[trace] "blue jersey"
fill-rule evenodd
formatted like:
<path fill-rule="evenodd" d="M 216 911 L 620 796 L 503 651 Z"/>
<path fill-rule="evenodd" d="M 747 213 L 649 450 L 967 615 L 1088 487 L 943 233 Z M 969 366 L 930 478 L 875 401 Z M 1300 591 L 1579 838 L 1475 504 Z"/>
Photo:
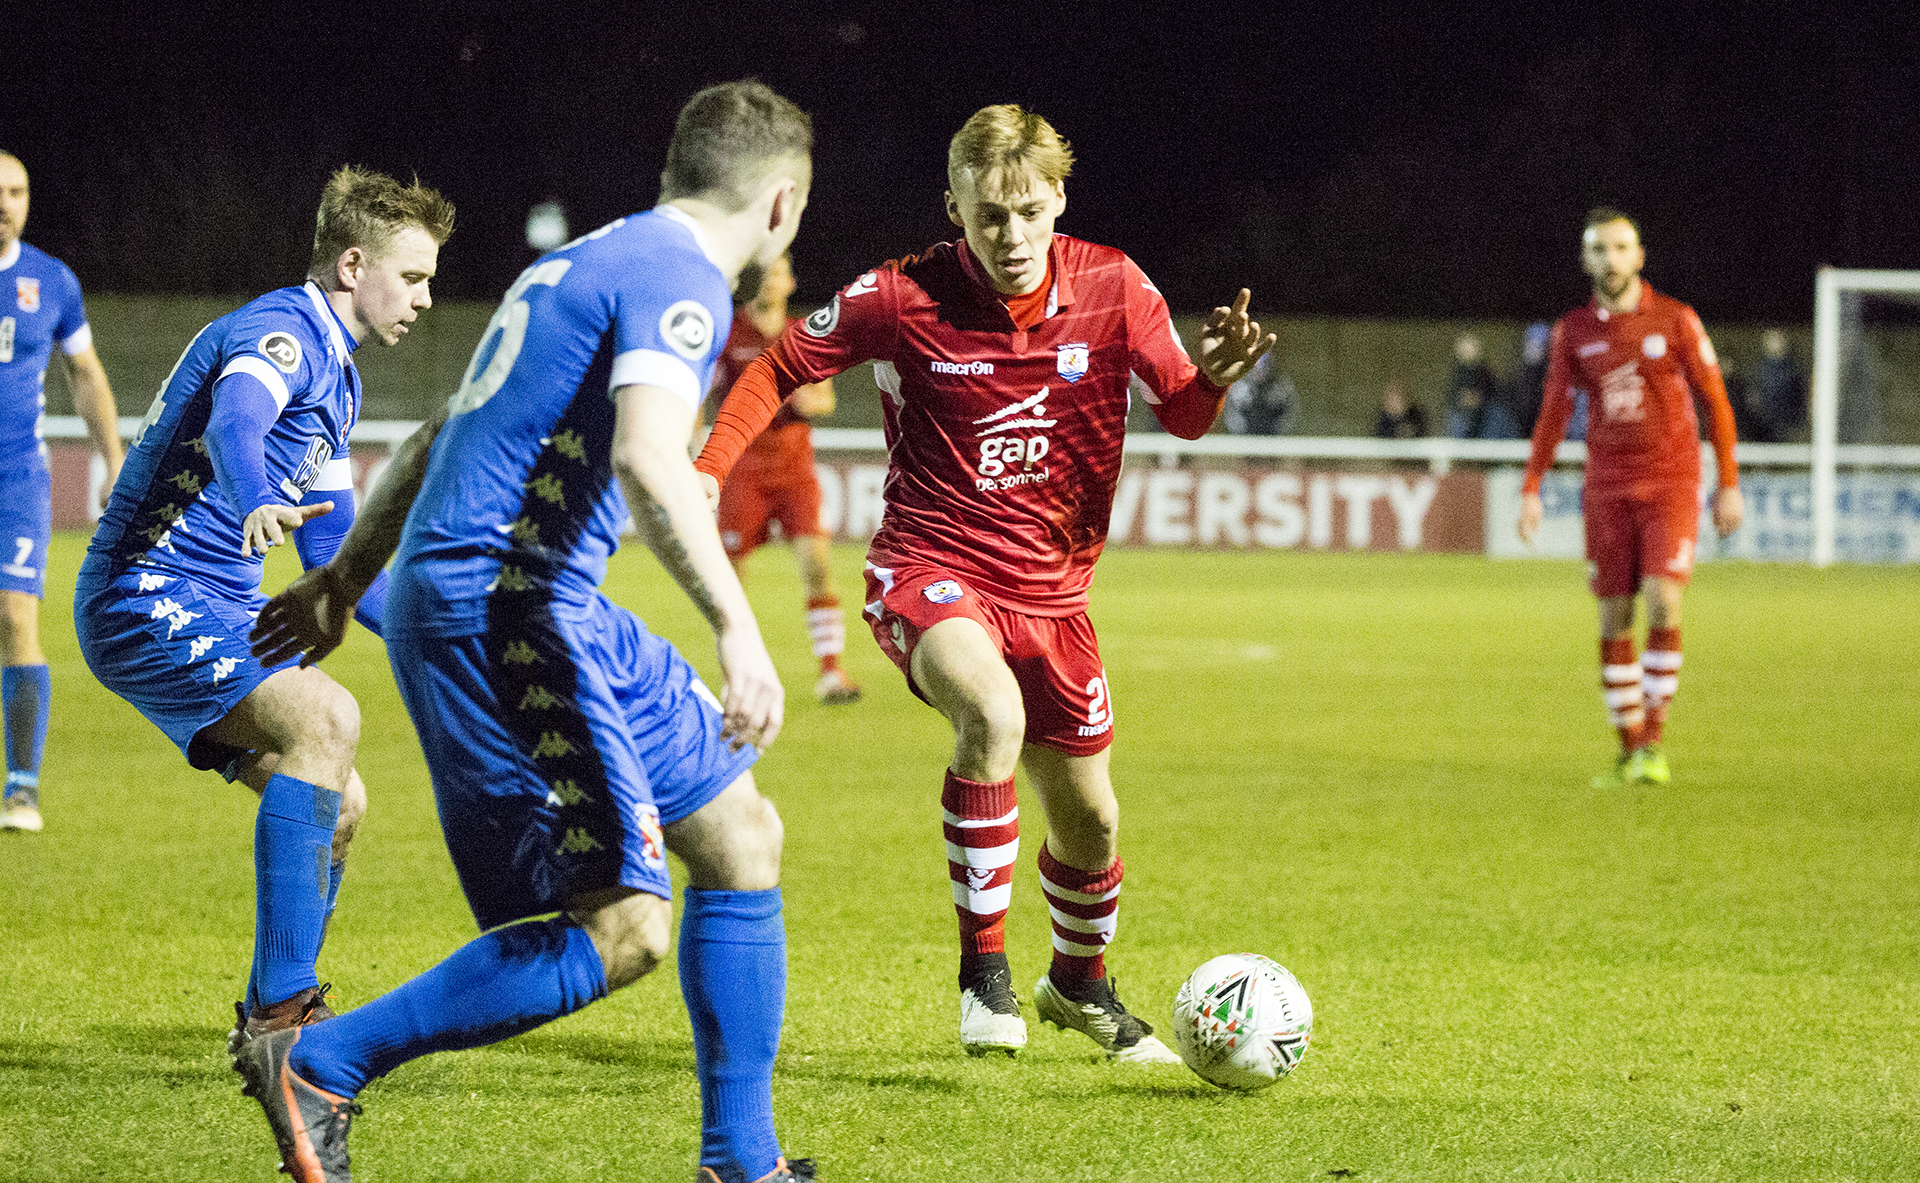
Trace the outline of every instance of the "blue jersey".
<path fill-rule="evenodd" d="M 77 278 L 64 263 L 36 248 L 18 241 L 0 259 L 0 464 L 11 464 L 40 450 L 45 374 L 56 341 L 69 356 L 84 351 L 92 344 Z"/>
<path fill-rule="evenodd" d="M 221 487 L 206 437 L 210 417 L 229 386 L 254 398 L 263 386 L 279 410 L 265 437 L 264 498 L 298 505 L 314 487 L 337 488 L 347 453 L 347 439 L 360 407 L 360 378 L 350 356 L 354 345 L 318 287 L 311 283 L 270 292 L 205 327 L 187 347 L 147 413 L 90 544 L 89 564 L 104 560 L 112 572 L 136 562 L 179 572 L 206 586 L 242 597 L 255 595 L 261 580 L 263 555 L 241 556 L 242 521 L 258 504 L 235 505 L 236 492 Z"/>
<path fill-rule="evenodd" d="M 665 205 L 612 223 L 543 257 L 525 271 L 507 293 L 476 350 L 438 438 L 398 548 L 386 630 L 445 636 L 469 635 L 486 630 L 489 599 L 496 590 L 527 594 L 564 619 L 582 619 L 592 606 L 629 512 L 611 466 L 615 389 L 636 383 L 665 388 L 699 407 L 731 325 L 731 296 L 726 277 L 709 256 L 690 217 Z"/>

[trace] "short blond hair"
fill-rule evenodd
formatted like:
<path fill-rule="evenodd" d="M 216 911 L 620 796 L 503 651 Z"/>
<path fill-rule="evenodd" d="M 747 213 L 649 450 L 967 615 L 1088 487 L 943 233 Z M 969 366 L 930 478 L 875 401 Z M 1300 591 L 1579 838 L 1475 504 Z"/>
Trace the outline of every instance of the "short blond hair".
<path fill-rule="evenodd" d="M 345 251 L 356 246 L 371 255 L 379 255 L 389 248 L 397 235 L 409 226 L 418 226 L 442 246 L 451 235 L 454 225 L 454 206 L 438 192 L 415 181 L 405 186 L 386 174 L 345 165 L 332 174 L 324 188 L 317 216 L 310 276 L 317 279 L 331 278 L 336 262 Z"/>
<path fill-rule="evenodd" d="M 1016 104 L 1001 104 L 985 107 L 970 117 L 949 143 L 948 166 L 949 188 L 957 188 L 963 173 L 971 172 L 979 188 L 1003 196 L 1020 173 L 1029 168 L 1051 186 L 1060 186 L 1071 173 L 1074 159 L 1069 144 L 1045 118 Z"/>

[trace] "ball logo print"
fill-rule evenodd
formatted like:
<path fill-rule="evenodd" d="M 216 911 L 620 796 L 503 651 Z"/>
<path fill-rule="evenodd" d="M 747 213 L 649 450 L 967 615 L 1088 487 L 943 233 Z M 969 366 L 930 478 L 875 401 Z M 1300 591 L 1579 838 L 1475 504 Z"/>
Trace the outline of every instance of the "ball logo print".
<path fill-rule="evenodd" d="M 296 338 L 282 330 L 267 334 L 260 341 L 257 349 L 283 373 L 292 374 L 299 368 L 302 356 L 302 350 Z"/>
<path fill-rule="evenodd" d="M 1215 957 L 1197 968 L 1177 992 L 1173 1008 L 1175 1032 L 1182 1060 L 1198 1075 L 1221 1088 L 1243 1090 L 1263 1089 L 1295 1069 L 1310 1045 L 1313 1015 L 1311 1003 L 1303 987 L 1288 970 L 1263 955 L 1241 953 Z"/>
<path fill-rule="evenodd" d="M 660 323 L 661 336 L 676 352 L 689 361 L 697 361 L 703 357 L 714 337 L 714 327 L 711 315 L 703 304 L 694 300 L 681 300 L 672 305 L 663 313 Z"/>

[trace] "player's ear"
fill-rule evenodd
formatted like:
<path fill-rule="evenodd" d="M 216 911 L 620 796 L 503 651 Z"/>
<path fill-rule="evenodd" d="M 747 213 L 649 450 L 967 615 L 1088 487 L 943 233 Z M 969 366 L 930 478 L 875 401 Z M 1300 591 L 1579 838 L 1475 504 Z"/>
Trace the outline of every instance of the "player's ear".
<path fill-rule="evenodd" d="M 784 178 L 775 184 L 769 208 L 768 223 L 769 232 L 778 231 L 798 215 L 798 182 L 790 178 Z"/>
<path fill-rule="evenodd" d="M 1055 194 L 1054 214 L 1056 218 L 1066 210 L 1066 197 L 1063 181 L 1056 181 L 1053 186 Z"/>
<path fill-rule="evenodd" d="M 353 246 L 344 251 L 336 262 L 336 281 L 340 290 L 347 291 L 355 290 L 358 286 L 359 273 L 368 260 L 365 252 L 360 246 Z"/>
<path fill-rule="evenodd" d="M 957 202 L 951 190 L 946 190 L 944 196 L 946 211 L 950 221 L 955 225 L 964 229 L 965 225 Z"/>

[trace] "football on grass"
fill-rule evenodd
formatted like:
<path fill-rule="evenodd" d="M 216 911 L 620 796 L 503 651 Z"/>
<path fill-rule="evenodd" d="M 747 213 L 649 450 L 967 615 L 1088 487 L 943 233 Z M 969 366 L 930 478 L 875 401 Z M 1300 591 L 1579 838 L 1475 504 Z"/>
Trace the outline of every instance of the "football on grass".
<path fill-rule="evenodd" d="M 1251 1090 L 1267 1087 L 1295 1068 L 1311 1043 L 1312 1007 L 1304 989 L 1291 972 L 1265 956 L 1242 953 L 1214 957 L 1194 971 L 1179 990 L 1173 1006 L 1174 1028 L 1181 1058 L 1198 1075 L 1221 1088 Z"/>

